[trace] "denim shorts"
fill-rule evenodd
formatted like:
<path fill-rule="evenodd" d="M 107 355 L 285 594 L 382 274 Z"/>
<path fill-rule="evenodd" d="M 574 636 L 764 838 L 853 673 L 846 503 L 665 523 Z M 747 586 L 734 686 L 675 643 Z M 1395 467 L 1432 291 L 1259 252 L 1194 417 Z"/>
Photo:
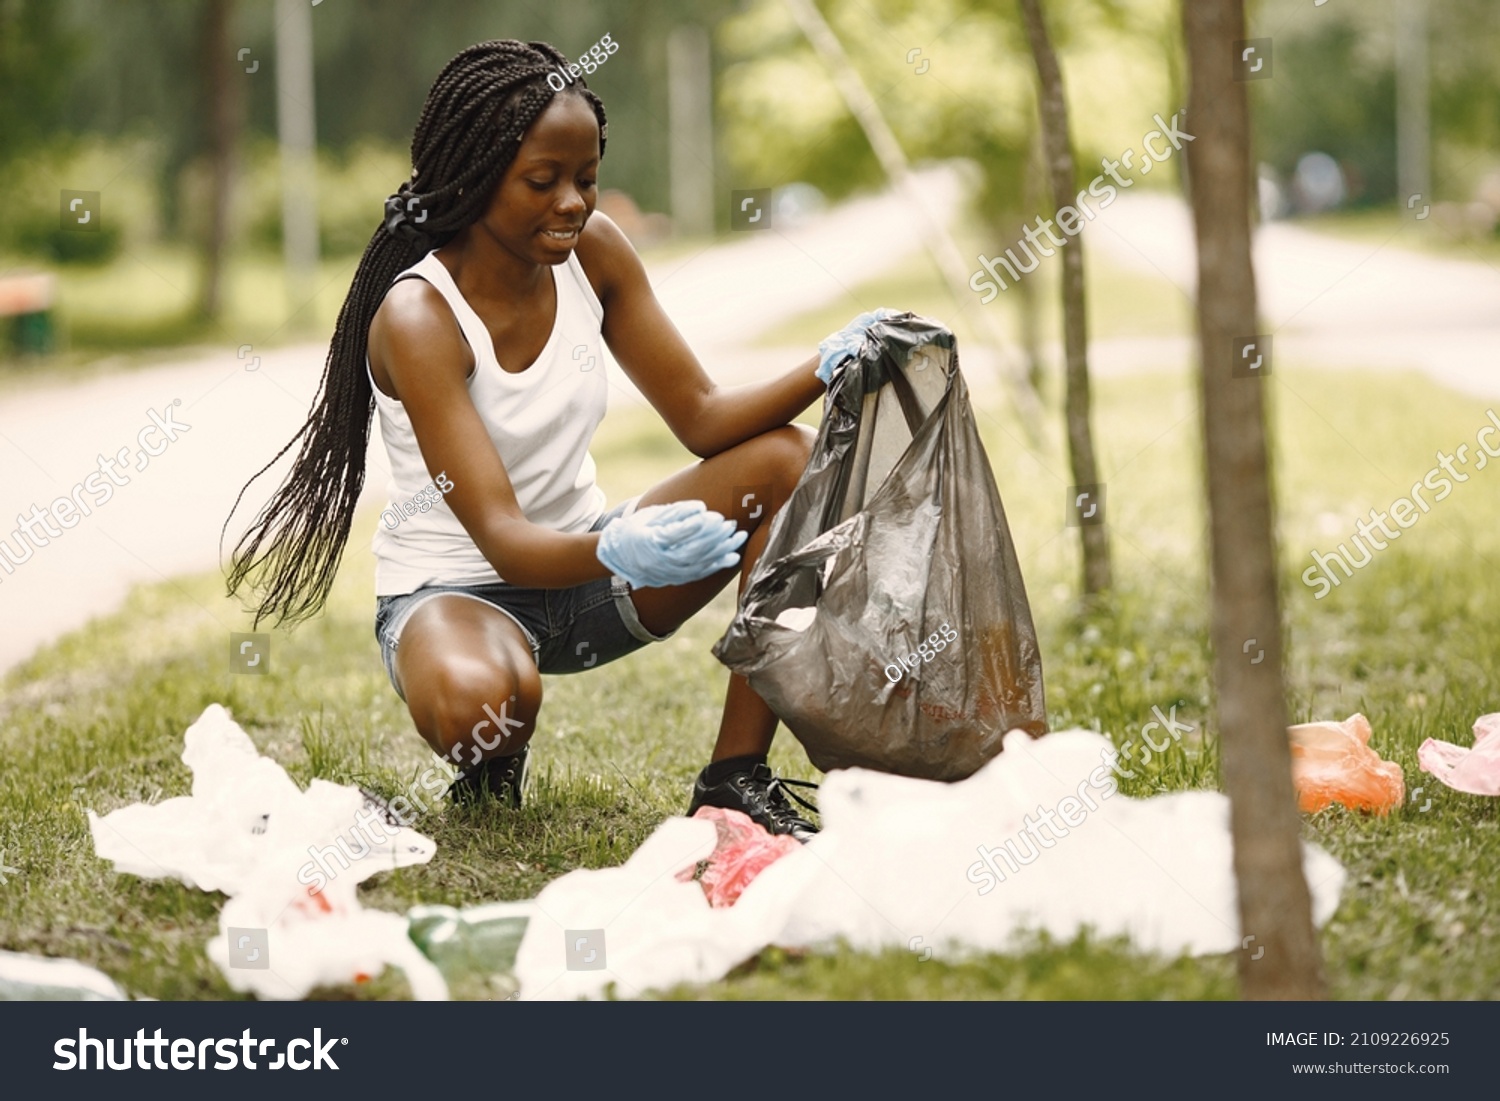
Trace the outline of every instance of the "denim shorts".
<path fill-rule="evenodd" d="M 630 598 L 630 585 L 618 575 L 563 589 L 524 588 L 501 582 L 472 586 L 428 585 L 408 594 L 378 596 L 374 624 L 387 673 L 398 695 L 405 699 L 394 664 L 402 632 L 413 613 L 426 601 L 440 595 L 451 594 L 477 600 L 505 614 L 519 626 L 528 643 L 539 672 L 551 674 L 576 673 L 614 660 L 671 634 L 656 636 L 644 627 Z M 590 529 L 596 532 L 616 517 L 631 515 L 639 498 L 631 498 L 602 515 Z"/>

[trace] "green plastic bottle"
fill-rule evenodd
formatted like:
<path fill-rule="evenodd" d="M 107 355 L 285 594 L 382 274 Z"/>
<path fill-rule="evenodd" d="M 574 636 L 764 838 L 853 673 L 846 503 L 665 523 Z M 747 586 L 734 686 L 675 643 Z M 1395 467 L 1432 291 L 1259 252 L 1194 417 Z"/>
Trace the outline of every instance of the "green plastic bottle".
<path fill-rule="evenodd" d="M 506 974 L 512 972 L 520 943 L 535 906 L 534 900 L 515 902 L 496 902 L 460 910 L 450 906 L 432 905 L 417 906 L 408 912 L 410 938 L 450 981 L 464 976 Z"/>

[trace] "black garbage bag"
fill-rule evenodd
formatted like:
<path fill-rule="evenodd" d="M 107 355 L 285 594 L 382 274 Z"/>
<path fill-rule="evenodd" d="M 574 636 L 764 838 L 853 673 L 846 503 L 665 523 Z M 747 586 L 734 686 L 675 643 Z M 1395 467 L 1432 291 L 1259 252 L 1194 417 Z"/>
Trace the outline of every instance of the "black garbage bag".
<path fill-rule="evenodd" d="M 1041 661 L 1025 588 L 992 470 L 974 422 L 952 332 L 933 321 L 906 313 L 875 324 L 860 356 L 835 377 L 811 459 L 792 495 L 777 515 L 733 621 L 712 652 L 750 684 L 802 743 L 814 765 L 823 770 L 857 766 L 951 782 L 969 776 L 1000 751 L 1003 735 L 1018 727 L 1037 737 L 1046 731 Z"/>

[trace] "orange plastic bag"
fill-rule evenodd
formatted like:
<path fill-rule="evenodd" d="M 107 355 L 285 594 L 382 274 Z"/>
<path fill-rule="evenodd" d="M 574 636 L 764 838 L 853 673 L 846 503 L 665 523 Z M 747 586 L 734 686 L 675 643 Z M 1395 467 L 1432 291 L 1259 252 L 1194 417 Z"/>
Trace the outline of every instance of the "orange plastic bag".
<path fill-rule="evenodd" d="M 755 878 L 767 867 L 782 857 L 801 848 L 801 843 L 788 836 L 773 836 L 742 812 L 714 807 L 701 807 L 693 817 L 713 822 L 718 832 L 716 847 L 698 879 L 711 906 L 716 908 L 731 906 Z M 682 878 L 691 877 L 693 869 L 689 869 Z"/>
<path fill-rule="evenodd" d="M 1300 810 L 1305 813 L 1317 812 L 1336 802 L 1351 809 L 1372 811 L 1383 815 L 1402 803 L 1405 791 L 1403 774 L 1399 764 L 1385 761 L 1368 745 L 1373 732 L 1365 715 L 1356 713 L 1342 722 L 1324 721 L 1293 726 L 1288 729 L 1291 749 L 1293 777 Z"/>

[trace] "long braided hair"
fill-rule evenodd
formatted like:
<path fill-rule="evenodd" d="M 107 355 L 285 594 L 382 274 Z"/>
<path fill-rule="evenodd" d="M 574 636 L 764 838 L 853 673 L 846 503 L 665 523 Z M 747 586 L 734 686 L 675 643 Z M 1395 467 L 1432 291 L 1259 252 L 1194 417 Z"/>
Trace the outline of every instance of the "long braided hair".
<path fill-rule="evenodd" d="M 494 40 L 467 47 L 443 68 L 428 95 L 411 143 L 412 176 L 385 203 L 385 218 L 366 247 L 337 320 L 320 385 L 307 421 L 277 455 L 242 488 L 224 525 L 225 532 L 247 489 L 300 441 L 294 467 L 235 547 L 227 580 L 230 596 L 248 582 L 259 597 L 254 623 L 271 618 L 273 625 L 294 624 L 317 614 L 326 602 L 350 529 L 363 482 L 374 400 L 366 366 L 368 328 L 395 276 L 481 217 L 529 127 L 559 92 L 547 83 L 549 75 L 570 62 L 548 43 Z M 601 157 L 607 129 L 602 101 L 576 76 L 566 91 L 583 96 L 599 120 Z"/>

